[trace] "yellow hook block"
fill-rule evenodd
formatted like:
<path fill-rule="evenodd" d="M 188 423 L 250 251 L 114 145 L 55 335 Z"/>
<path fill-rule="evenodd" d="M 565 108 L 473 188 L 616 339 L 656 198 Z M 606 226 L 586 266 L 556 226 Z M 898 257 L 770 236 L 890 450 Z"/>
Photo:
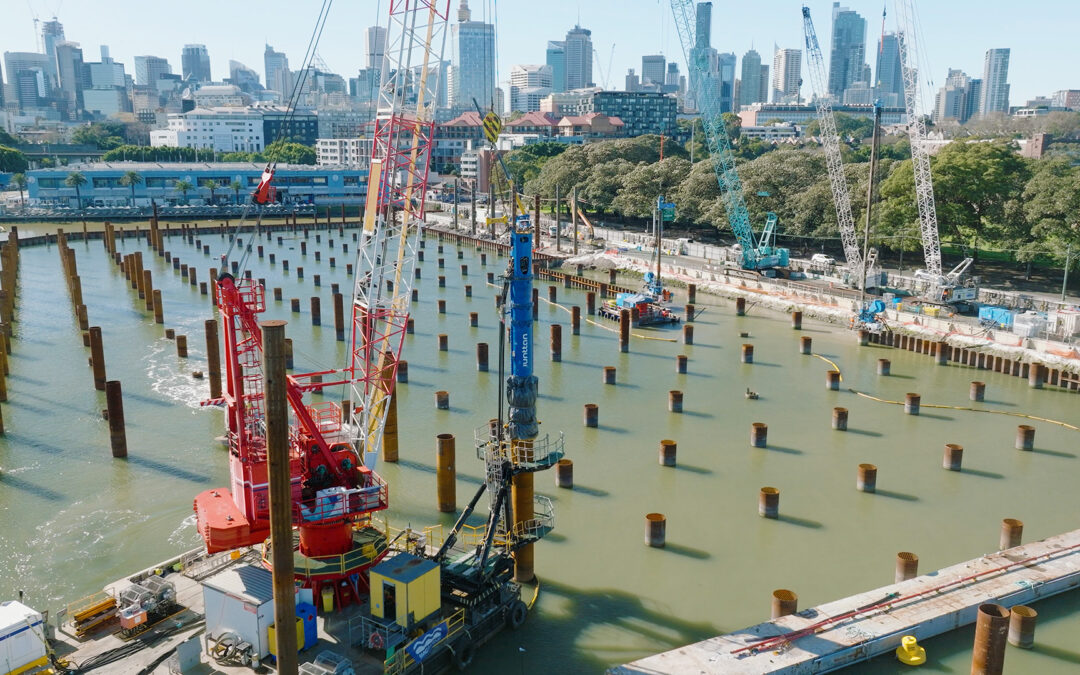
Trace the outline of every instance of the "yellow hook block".
<path fill-rule="evenodd" d="M 910 635 L 902 636 L 901 645 L 895 651 L 896 656 L 899 661 L 907 665 L 916 666 L 926 663 L 926 652 L 924 648 L 918 645 L 916 638 Z"/>

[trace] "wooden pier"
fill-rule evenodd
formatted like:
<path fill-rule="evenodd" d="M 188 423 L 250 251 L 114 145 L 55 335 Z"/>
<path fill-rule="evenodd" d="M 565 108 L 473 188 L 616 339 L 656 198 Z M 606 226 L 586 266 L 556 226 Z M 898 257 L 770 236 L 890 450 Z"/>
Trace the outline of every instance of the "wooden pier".
<path fill-rule="evenodd" d="M 1027 604 L 1080 586 L 1080 530 L 1076 530 L 991 554 L 901 582 L 868 591 L 741 630 L 645 658 L 608 670 L 611 675 L 657 675 L 668 673 L 824 673 L 895 651 L 904 635 L 912 635 L 921 641 L 974 622 L 978 606 L 991 601 L 1008 607 Z"/>

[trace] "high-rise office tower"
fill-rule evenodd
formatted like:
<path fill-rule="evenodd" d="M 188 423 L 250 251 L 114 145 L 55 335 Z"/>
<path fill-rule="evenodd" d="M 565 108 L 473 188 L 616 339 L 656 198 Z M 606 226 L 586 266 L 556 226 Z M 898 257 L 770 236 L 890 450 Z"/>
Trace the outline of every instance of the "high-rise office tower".
<path fill-rule="evenodd" d="M 165 58 L 150 55 L 134 56 L 135 70 L 135 80 L 137 85 L 144 86 L 156 86 L 157 82 L 161 75 L 167 75 L 172 73 L 171 66 Z"/>
<path fill-rule="evenodd" d="M 875 90 L 875 96 L 879 98 L 886 107 L 903 106 L 903 83 L 899 51 L 899 41 L 895 33 L 886 33 L 879 40 L 875 72 L 877 77 L 873 83 Z"/>
<path fill-rule="evenodd" d="M 53 19 L 42 23 L 42 40 L 45 52 L 49 59 L 51 69 L 48 76 L 47 86 L 50 90 L 59 87 L 58 72 L 58 67 L 55 48 L 57 43 L 65 41 L 65 35 L 63 27 L 55 16 Z"/>
<path fill-rule="evenodd" d="M 566 59 L 565 42 L 561 41 L 548 41 L 546 51 L 546 65 L 550 66 L 552 70 L 552 92 L 562 92 L 566 91 Z"/>
<path fill-rule="evenodd" d="M 633 68 L 629 68 L 624 80 L 624 90 L 627 92 L 635 92 L 640 91 L 640 79 Z"/>
<path fill-rule="evenodd" d="M 264 75 L 266 88 L 278 92 L 283 99 L 289 97 L 292 86 L 292 80 L 287 57 L 285 53 L 276 51 L 267 43 L 264 53 Z"/>
<path fill-rule="evenodd" d="M 651 83 L 655 85 L 663 85 L 665 81 L 666 58 L 662 55 L 642 55 L 641 74 L 642 83 Z"/>
<path fill-rule="evenodd" d="M 736 108 L 736 103 L 734 98 L 735 88 L 737 57 L 735 53 L 719 53 L 717 59 L 716 75 L 719 79 L 717 92 L 720 98 L 720 112 L 733 112 Z"/>
<path fill-rule="evenodd" d="M 188 44 L 183 47 L 182 54 L 182 75 L 185 80 L 193 80 L 203 82 L 212 82 L 209 54 L 204 44 Z"/>
<path fill-rule="evenodd" d="M 67 108 L 67 117 L 70 121 L 79 119 L 83 106 L 84 71 L 83 54 L 79 43 L 62 41 L 55 44 L 59 90 Z"/>
<path fill-rule="evenodd" d="M 381 70 L 385 55 L 387 33 L 387 29 L 381 26 L 371 26 L 365 29 L 364 40 L 365 48 L 364 55 L 365 63 L 364 67 L 370 69 L 377 68 Z"/>
<path fill-rule="evenodd" d="M 795 103 L 799 101 L 801 82 L 801 50 L 795 49 L 775 49 L 773 65 L 773 103 Z"/>
<path fill-rule="evenodd" d="M 760 72 L 759 88 L 757 102 L 767 103 L 769 99 L 770 81 L 769 75 L 770 71 L 768 64 L 762 64 Z"/>
<path fill-rule="evenodd" d="M 577 25 L 567 33 L 565 41 L 566 77 L 566 89 L 570 90 L 594 86 L 593 75 L 593 49 L 591 39 L 591 31 Z"/>
<path fill-rule="evenodd" d="M 981 102 L 979 108 L 980 117 L 995 113 L 1009 113 L 1009 92 L 1010 86 L 1007 81 L 1010 55 L 1010 48 L 995 48 L 987 51 L 985 56 L 982 83 Z"/>
<path fill-rule="evenodd" d="M 458 22 L 452 25 L 452 55 L 449 82 L 449 107 L 462 112 L 474 109 L 474 99 L 483 109 L 495 104 L 495 33 L 493 24 L 472 20 L 467 0 L 462 0 L 458 12 Z"/>
<path fill-rule="evenodd" d="M 760 55 L 753 48 L 746 52 L 742 58 L 741 79 L 738 106 L 748 105 L 761 101 L 760 94 L 761 88 L 762 68 Z"/>
<path fill-rule="evenodd" d="M 699 2 L 696 8 L 695 45 L 695 49 L 703 49 L 711 47 L 711 15 L 712 3 L 707 1 L 705 2 Z"/>
<path fill-rule="evenodd" d="M 856 82 L 864 81 L 865 73 L 865 51 L 867 24 L 865 20 L 856 12 L 840 6 L 838 2 L 834 2 L 832 14 L 832 41 L 829 70 L 828 93 L 838 101 L 842 100 L 844 90 Z"/>
<path fill-rule="evenodd" d="M 22 110 L 39 107 L 42 99 L 49 95 L 48 85 L 52 80 L 48 75 L 51 64 L 49 57 L 45 54 L 25 52 L 4 52 L 4 58 L 7 81 L 7 90 L 6 97 L 7 105 Z"/>
<path fill-rule="evenodd" d="M 510 110 L 524 112 L 539 110 L 540 101 L 551 93 L 552 73 L 550 66 L 543 64 L 512 65 L 510 73 Z"/>

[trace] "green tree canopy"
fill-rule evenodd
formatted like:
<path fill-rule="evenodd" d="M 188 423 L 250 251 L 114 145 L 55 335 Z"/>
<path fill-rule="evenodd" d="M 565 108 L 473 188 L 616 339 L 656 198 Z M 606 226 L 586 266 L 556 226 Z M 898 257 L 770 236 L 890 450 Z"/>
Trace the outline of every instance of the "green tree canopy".
<path fill-rule="evenodd" d="M 1067 247 L 1071 245 L 1074 257 L 1080 249 L 1080 168 L 1066 160 L 1058 158 L 1036 162 L 1031 178 L 1027 183 L 1022 194 L 1023 214 L 1030 227 L 1031 242 L 1038 242 L 1037 246 L 1029 244 L 1026 248 L 1030 252 L 1045 252 L 1059 260 L 1064 258 Z"/>
<path fill-rule="evenodd" d="M 267 146 L 263 154 L 267 161 L 291 164 L 312 165 L 316 164 L 316 151 L 309 147 L 295 142 L 279 140 Z"/>
<path fill-rule="evenodd" d="M 26 170 L 29 165 L 28 161 L 24 153 L 12 148 L 0 145 L 0 171 L 7 172 L 21 172 Z"/>
<path fill-rule="evenodd" d="M 538 176 L 543 166 L 549 159 L 562 153 L 569 146 L 565 144 L 554 142 L 543 142 L 524 146 L 509 153 L 504 160 L 514 182 L 520 188 L 526 187 L 530 181 Z"/>

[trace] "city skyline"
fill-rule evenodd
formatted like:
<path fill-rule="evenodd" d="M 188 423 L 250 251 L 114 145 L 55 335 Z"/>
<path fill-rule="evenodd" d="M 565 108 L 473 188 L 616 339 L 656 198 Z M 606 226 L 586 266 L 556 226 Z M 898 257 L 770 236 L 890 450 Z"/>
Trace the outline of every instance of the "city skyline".
<path fill-rule="evenodd" d="M 136 55 L 152 55 L 167 58 L 177 74 L 182 70 L 181 51 L 186 44 L 205 44 L 210 57 L 212 78 L 217 82 L 227 77 L 229 60 L 243 62 L 258 71 L 266 44 L 290 56 L 290 65 L 297 70 L 315 16 L 311 8 L 281 8 L 261 31 L 247 7 L 211 5 L 203 0 L 193 0 L 192 11 L 179 13 L 174 21 L 150 27 L 131 0 L 108 0 L 91 5 L 62 6 L 59 18 L 68 41 L 81 43 L 85 55 L 97 54 L 99 45 L 109 45 L 114 59 L 134 75 Z M 1080 21 L 1045 21 L 1046 13 L 1072 17 L 1062 0 L 1029 3 L 1027 11 L 1003 23 L 993 9 L 1004 12 L 1010 5 L 991 0 L 978 15 L 951 7 L 921 7 L 922 43 L 929 58 L 922 68 L 931 77 L 923 83 L 927 109 L 950 68 L 980 74 L 987 49 L 1010 48 L 1009 95 L 1012 106 L 1080 84 L 1044 65 L 1050 59 L 1068 62 L 1080 58 L 1080 46 L 1068 38 Z M 580 26 L 591 31 L 596 52 L 593 77 L 597 82 L 603 69 L 610 87 L 619 87 L 627 68 L 640 69 L 642 55 L 661 54 L 685 67 L 667 3 L 643 3 L 636 19 L 625 12 L 625 3 L 599 0 L 580 9 Z M 773 1 L 753 7 L 714 5 L 711 42 L 717 51 L 743 54 L 753 47 L 770 64 L 773 44 L 780 48 L 803 48 L 799 3 Z M 544 63 L 547 41 L 561 40 L 579 19 L 578 5 L 556 0 L 554 10 L 537 17 L 524 6 L 502 6 L 497 28 L 497 85 L 505 89 L 511 66 L 521 63 Z M 386 25 L 374 6 L 337 5 L 320 44 L 319 53 L 334 72 L 351 78 L 364 63 L 362 30 L 371 25 Z M 33 1 L 7 8 L 8 19 L 0 28 L 0 51 L 37 51 L 31 7 L 46 21 L 45 8 Z M 881 4 L 849 0 L 842 5 L 858 13 L 867 21 L 866 61 L 873 69 L 881 26 Z M 831 34 L 831 2 L 808 3 L 820 33 Z M 199 20 L 198 6 L 214 7 L 215 22 Z M 474 0 L 473 20 L 490 20 Z M 228 27 L 234 21 L 253 28 L 237 34 Z M 895 30 L 891 10 L 885 24 L 887 33 Z M 790 21 L 779 20 L 784 9 L 792 15 Z M 112 21 L 103 25 L 99 18 L 106 12 Z M 808 83 L 803 83 L 802 97 L 809 95 Z M 455 21 L 456 0 L 451 7 L 451 21 Z M 969 29 L 953 30 L 961 20 Z"/>

